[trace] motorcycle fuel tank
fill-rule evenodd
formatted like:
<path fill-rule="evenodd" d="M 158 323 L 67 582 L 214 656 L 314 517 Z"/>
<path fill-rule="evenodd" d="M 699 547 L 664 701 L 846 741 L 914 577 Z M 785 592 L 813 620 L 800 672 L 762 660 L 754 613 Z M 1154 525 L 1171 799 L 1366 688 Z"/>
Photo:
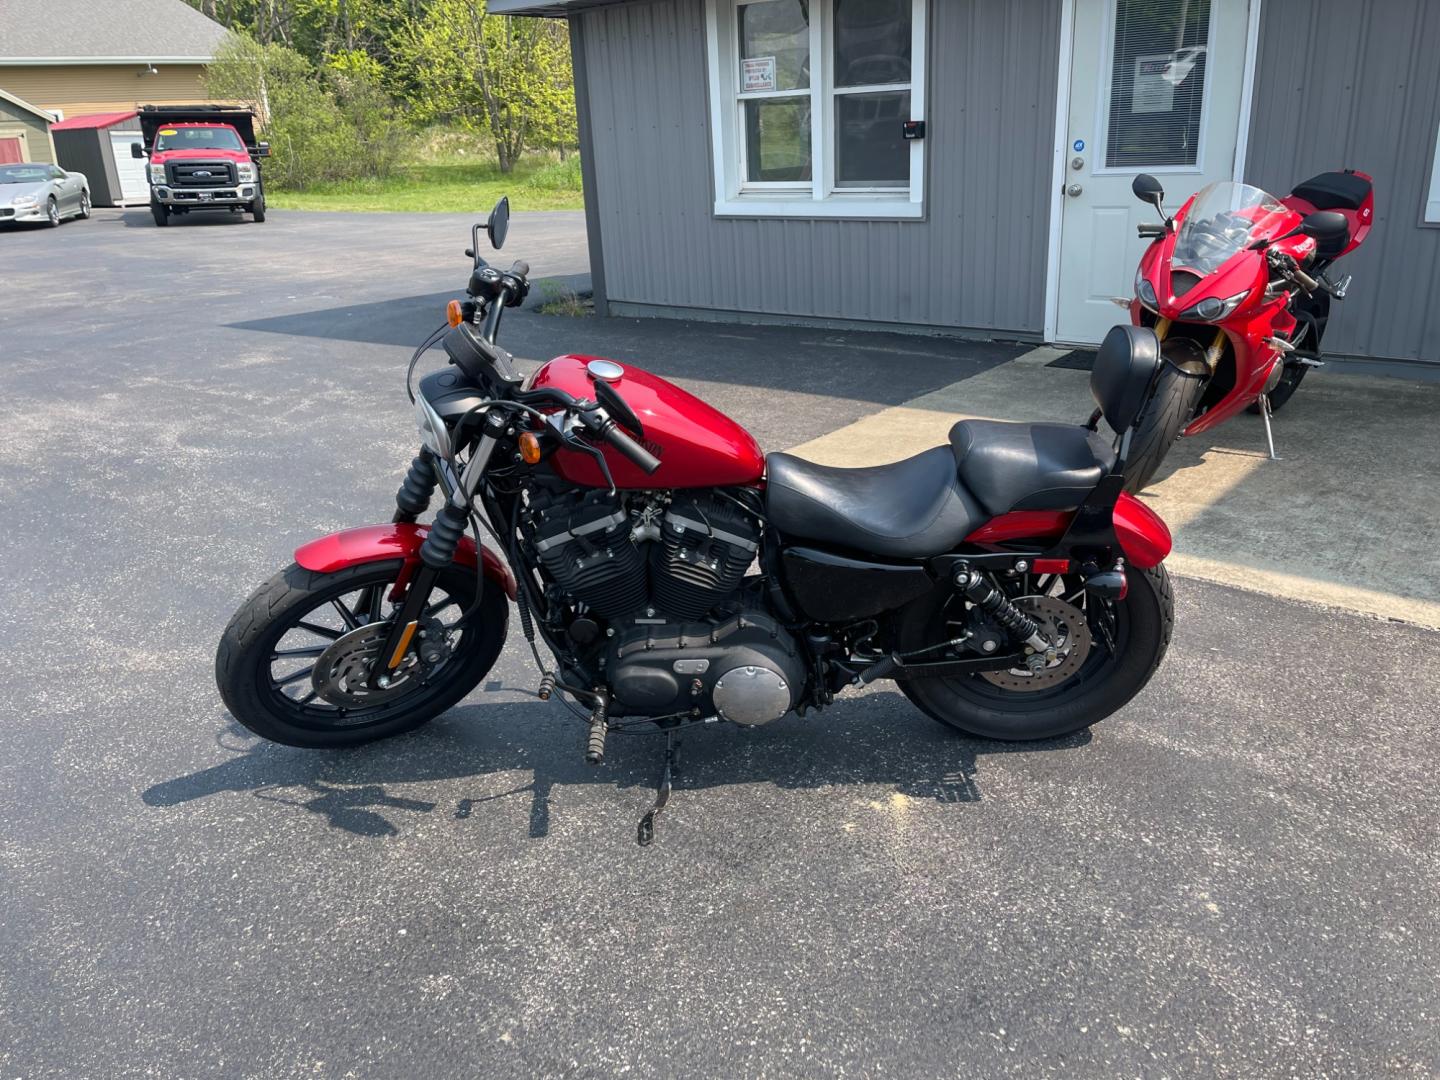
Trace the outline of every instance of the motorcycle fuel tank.
<path fill-rule="evenodd" d="M 755 439 L 744 428 L 708 404 L 666 380 L 637 367 L 589 356 L 561 355 L 542 366 L 532 378 L 531 388 L 557 387 L 577 398 L 596 399 L 594 381 L 599 373 L 625 401 L 643 426 L 643 445 L 662 462 L 659 469 L 649 476 L 608 446 L 601 448 L 618 489 L 672 489 L 752 485 L 764 476 L 764 454 Z M 562 448 L 550 459 L 556 474 L 578 485 L 597 487 L 607 486 L 598 464 L 590 454 Z"/>

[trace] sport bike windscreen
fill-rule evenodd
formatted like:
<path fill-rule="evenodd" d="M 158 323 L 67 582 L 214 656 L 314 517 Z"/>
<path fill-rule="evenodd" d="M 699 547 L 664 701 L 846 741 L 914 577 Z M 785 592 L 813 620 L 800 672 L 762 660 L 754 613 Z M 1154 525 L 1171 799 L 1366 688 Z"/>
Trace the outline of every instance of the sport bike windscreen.
<path fill-rule="evenodd" d="M 1172 267 L 1190 270 L 1203 277 L 1213 273 L 1230 258 L 1258 239 L 1276 236 L 1287 230 L 1295 214 L 1263 189 L 1225 180 L 1212 184 L 1198 193 L 1178 233 L 1172 257 Z"/>

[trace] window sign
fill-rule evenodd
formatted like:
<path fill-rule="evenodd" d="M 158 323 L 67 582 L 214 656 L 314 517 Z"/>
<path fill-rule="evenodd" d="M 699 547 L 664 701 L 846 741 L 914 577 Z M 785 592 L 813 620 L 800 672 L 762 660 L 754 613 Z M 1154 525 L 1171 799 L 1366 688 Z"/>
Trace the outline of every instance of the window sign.
<path fill-rule="evenodd" d="M 1174 86 L 1167 77 L 1171 61 L 1171 54 L 1167 54 L 1138 57 L 1135 62 L 1131 109 L 1132 114 L 1147 113 L 1169 113 L 1173 110 Z"/>
<path fill-rule="evenodd" d="M 742 60 L 742 93 L 768 92 L 776 89 L 776 65 L 775 56 L 748 58 Z"/>

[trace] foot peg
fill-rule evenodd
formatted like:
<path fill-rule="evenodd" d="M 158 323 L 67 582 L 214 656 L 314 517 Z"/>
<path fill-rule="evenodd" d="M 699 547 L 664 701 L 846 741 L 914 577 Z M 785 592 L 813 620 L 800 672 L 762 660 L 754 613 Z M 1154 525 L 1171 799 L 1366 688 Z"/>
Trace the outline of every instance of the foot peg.
<path fill-rule="evenodd" d="M 590 728 L 586 753 L 586 762 L 592 765 L 598 765 L 603 761 L 608 730 L 608 700 L 603 692 L 597 694 L 590 718 Z"/>

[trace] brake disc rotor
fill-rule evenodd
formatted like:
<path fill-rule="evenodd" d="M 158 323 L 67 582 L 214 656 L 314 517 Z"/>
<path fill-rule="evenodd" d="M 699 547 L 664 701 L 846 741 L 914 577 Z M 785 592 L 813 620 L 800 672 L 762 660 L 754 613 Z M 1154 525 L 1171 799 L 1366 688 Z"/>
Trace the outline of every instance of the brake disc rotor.
<path fill-rule="evenodd" d="M 1014 668 L 1006 670 L 979 672 L 980 677 L 998 687 L 1011 691 L 1032 692 L 1049 688 L 1068 679 L 1080 669 L 1091 651 L 1092 638 L 1085 611 L 1053 596 L 1027 596 L 1014 600 L 1014 605 L 1036 622 L 1040 634 L 1051 642 L 1056 652 L 1055 659 L 1031 669 Z"/>
<path fill-rule="evenodd" d="M 372 668 L 389 632 L 390 622 L 377 622 L 362 626 L 345 634 L 333 642 L 316 661 L 311 681 L 316 693 L 327 702 L 345 708 L 358 708 L 380 704 L 403 694 L 414 687 L 420 664 L 418 656 L 413 652 L 409 653 L 395 671 L 391 672 L 389 685 L 382 689 L 369 686 L 368 682 Z"/>

